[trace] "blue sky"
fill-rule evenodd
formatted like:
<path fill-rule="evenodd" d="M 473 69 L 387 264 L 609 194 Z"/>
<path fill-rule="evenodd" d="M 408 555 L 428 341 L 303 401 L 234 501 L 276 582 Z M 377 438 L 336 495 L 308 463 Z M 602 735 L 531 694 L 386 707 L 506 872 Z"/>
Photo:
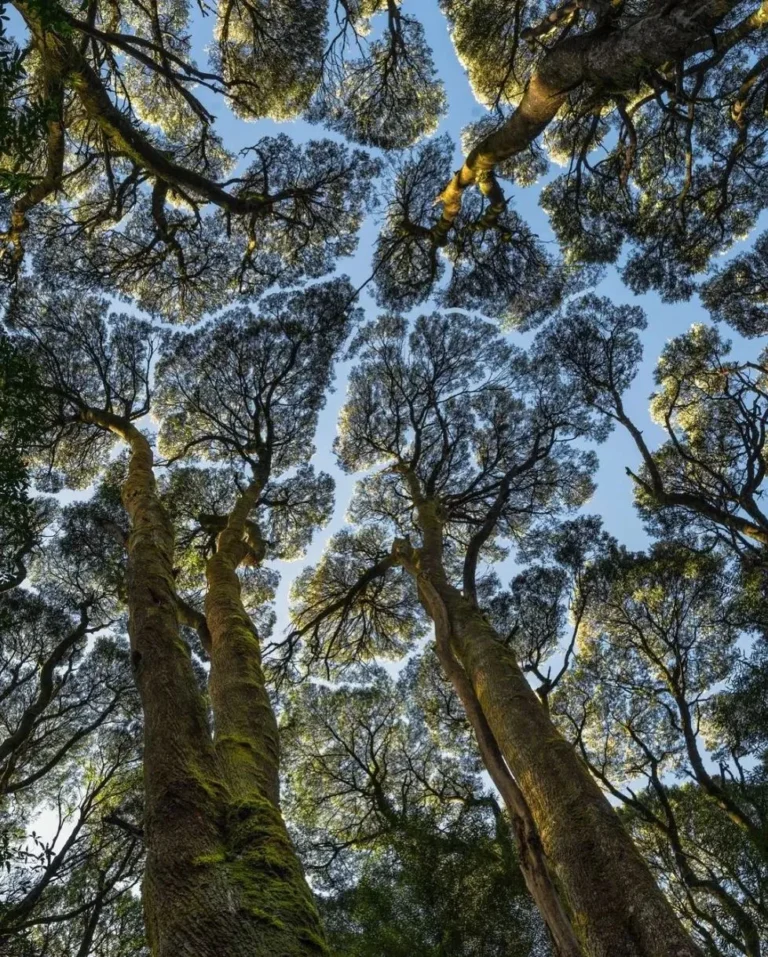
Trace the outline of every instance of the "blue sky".
<path fill-rule="evenodd" d="M 610 270 L 596 291 L 617 301 L 642 305 L 650 319 L 644 338 L 644 361 L 628 396 L 627 407 L 632 419 L 643 429 L 651 447 L 663 440 L 663 432 L 649 420 L 647 400 L 652 390 L 654 364 L 666 341 L 698 322 L 709 322 L 708 315 L 696 301 L 671 305 L 662 303 L 656 295 L 635 296 L 623 285 L 615 270 Z M 608 531 L 630 548 L 642 548 L 648 540 L 632 504 L 632 484 L 625 472 L 626 466 L 637 467 L 639 457 L 633 443 L 623 431 L 616 431 L 599 449 L 600 464 L 595 495 L 583 510 L 601 515 Z M 448 111 L 436 134 L 449 133 L 456 143 L 456 167 L 460 164 L 459 140 L 463 126 L 482 117 L 485 111 L 473 97 L 464 71 L 455 56 L 444 17 L 439 13 L 437 0 L 403 0 L 403 11 L 415 13 L 423 22 L 438 71 L 447 89 Z M 316 536 L 305 561 L 316 561 L 328 536 L 342 524 L 355 480 L 339 472 L 331 451 L 338 412 L 344 398 L 347 367 L 340 363 L 335 393 L 331 395 L 320 420 L 314 465 L 333 474 L 337 481 L 336 508 L 331 526 Z M 198 95 L 217 115 L 216 127 L 227 149 L 235 153 L 263 136 L 284 131 L 300 142 L 325 136 L 340 139 L 335 135 L 302 121 L 278 124 L 271 121 L 243 122 L 224 109 L 220 100 L 203 89 Z M 545 242 L 555 243 L 547 219 L 538 204 L 542 183 L 524 190 L 505 185 L 507 194 L 519 211 Z M 372 248 L 378 228 L 374 216 L 362 226 L 357 255 L 339 262 L 338 270 L 349 274 L 356 287 L 369 277 Z M 207 61 L 206 46 L 212 41 L 213 17 L 203 18 L 193 2 L 193 53 L 201 66 Z M 278 629 L 286 626 L 286 594 L 292 579 L 305 562 L 282 566 L 283 580 L 278 598 Z M 723 331 L 733 339 L 738 353 L 755 352 L 755 345 L 746 343 L 728 330 Z M 377 310 L 369 294 L 364 293 L 361 302 L 369 319 Z M 19 29 L 20 20 L 9 7 L 11 33 Z M 510 338 L 522 345 L 531 337 L 513 333 Z M 429 303 L 413 313 L 432 311 Z M 553 167 L 550 175 L 557 175 L 557 167 Z M 764 216 L 761 226 L 765 227 L 768 217 Z"/>
<path fill-rule="evenodd" d="M 695 322 L 709 322 L 709 316 L 696 301 L 671 305 L 661 303 L 656 295 L 634 296 L 622 283 L 615 270 L 610 270 L 596 291 L 618 302 L 640 304 L 650 320 L 644 336 L 644 360 L 626 401 L 627 411 L 645 434 L 651 448 L 663 441 L 663 432 L 651 422 L 648 412 L 648 398 L 653 389 L 653 372 L 657 358 L 667 340 L 685 331 Z M 632 504 L 632 484 L 625 472 L 627 465 L 636 469 L 640 460 L 635 446 L 623 431 L 615 431 L 598 450 L 600 461 L 595 495 L 582 511 L 602 516 L 606 529 L 628 548 L 639 549 L 646 545 L 647 537 Z M 288 593 L 293 579 L 304 566 L 317 561 L 329 536 L 343 525 L 355 480 L 339 471 L 331 450 L 339 410 L 343 402 L 348 366 L 342 363 L 338 369 L 336 387 L 321 415 L 316 442 L 315 467 L 331 473 L 337 481 L 335 513 L 329 526 L 317 534 L 303 562 L 278 563 L 282 578 L 276 601 L 276 635 L 288 626 Z M 456 168 L 462 156 L 458 147 L 462 128 L 483 116 L 485 110 L 475 101 L 464 72 L 453 51 L 446 22 L 438 10 L 438 0 L 403 0 L 403 10 L 419 15 L 434 53 L 434 60 L 446 88 L 449 109 L 436 134 L 449 133 L 456 143 Z M 204 90 L 197 93 L 218 118 L 215 126 L 228 150 L 235 152 L 251 145 L 262 136 L 284 131 L 300 142 L 325 136 L 340 138 L 302 121 L 280 124 L 265 120 L 248 124 L 222 109 L 222 103 Z M 506 183 L 507 194 L 519 212 L 546 242 L 555 243 L 547 218 L 538 205 L 541 183 L 526 190 L 514 189 Z M 374 216 L 361 229 L 357 254 L 338 264 L 339 271 L 348 273 L 356 287 L 368 278 L 377 225 Z M 212 40 L 213 18 L 202 19 L 193 0 L 193 53 L 202 67 L 206 62 L 206 45 Z M 723 331 L 734 340 L 738 353 L 755 353 L 756 345 L 747 343 L 728 330 Z M 368 319 L 376 314 L 376 306 L 366 292 L 361 301 Z M 10 32 L 21 32 L 20 20 L 12 9 L 8 8 Z M 503 582 L 511 576 L 514 564 L 510 559 L 504 567 L 497 569 Z M 523 346 L 530 337 L 512 333 L 512 340 Z M 88 493 L 64 493 L 62 500 L 86 497 Z M 432 311 L 427 303 L 413 314 Z M 763 216 L 761 227 L 768 225 L 768 216 Z M 36 826 L 45 830 L 44 817 Z"/>
<path fill-rule="evenodd" d="M 693 323 L 711 321 L 696 299 L 686 303 L 664 304 L 655 293 L 636 297 L 620 280 L 615 268 L 610 270 L 596 291 L 618 302 L 642 305 L 650 321 L 644 336 L 644 360 L 626 401 L 629 414 L 643 430 L 652 448 L 663 440 L 664 432 L 650 421 L 647 399 L 653 390 L 653 374 L 656 361 L 666 341 L 688 329 Z M 633 550 L 643 548 L 648 540 L 633 504 L 632 483 L 625 471 L 627 465 L 635 469 L 639 464 L 639 456 L 633 442 L 623 430 L 616 430 L 598 450 L 600 460 L 596 493 L 583 511 L 601 515 L 608 531 Z M 456 143 L 456 168 L 461 162 L 459 143 L 462 128 L 483 116 L 486 110 L 474 99 L 465 72 L 456 58 L 445 20 L 438 10 L 437 0 L 403 0 L 403 10 L 419 16 L 434 54 L 434 60 L 447 91 L 448 111 L 435 135 L 449 133 Z M 317 536 L 306 558 L 310 563 L 318 559 L 328 535 L 342 525 L 355 480 L 339 472 L 330 449 L 336 430 L 337 415 L 344 398 L 346 366 L 339 367 L 336 392 L 330 397 L 319 424 L 315 465 L 333 474 L 337 480 L 336 508 L 332 525 Z M 230 149 L 240 149 L 260 136 L 283 128 L 299 141 L 327 134 L 319 128 L 299 121 L 279 126 L 270 122 L 247 124 L 226 116 L 216 126 Z M 538 204 L 542 182 L 526 190 L 504 185 L 515 206 L 542 239 L 555 244 L 548 220 Z M 362 229 L 357 255 L 339 265 L 357 286 L 369 276 L 372 245 L 376 235 L 376 224 L 371 219 Z M 283 566 L 283 581 L 278 598 L 278 628 L 284 626 L 287 589 L 301 565 Z M 747 343 L 730 330 L 724 329 L 738 351 L 755 352 L 755 345 Z M 361 303 L 370 317 L 377 311 L 372 299 L 365 292 Z M 512 332 L 511 339 L 522 345 L 531 338 Z M 430 311 L 429 303 L 415 310 L 413 315 Z M 550 176 L 558 175 L 559 168 L 552 166 Z"/>

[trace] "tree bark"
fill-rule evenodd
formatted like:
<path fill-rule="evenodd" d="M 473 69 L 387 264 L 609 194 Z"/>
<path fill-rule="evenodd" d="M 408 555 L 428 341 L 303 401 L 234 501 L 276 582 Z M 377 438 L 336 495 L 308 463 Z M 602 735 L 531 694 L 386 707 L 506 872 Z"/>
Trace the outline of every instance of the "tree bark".
<path fill-rule="evenodd" d="M 522 793 L 506 767 L 493 735 L 483 716 L 476 698 L 459 663 L 441 656 L 444 670 L 461 700 L 466 714 L 475 734 L 481 758 L 509 813 L 512 823 L 519 864 L 527 888 L 547 927 L 555 957 L 583 957 L 583 952 L 551 876 L 538 832 L 533 817 Z"/>
<path fill-rule="evenodd" d="M 530 807 L 545 850 L 571 906 L 575 926 L 589 957 L 692 957 L 698 953 L 610 805 L 571 746 L 554 727 L 525 678 L 511 651 L 504 647 L 480 613 L 470 608 L 461 595 L 452 595 L 449 604 L 458 653 L 498 744 Z"/>
<path fill-rule="evenodd" d="M 232 936 L 230 926 L 236 918 L 224 878 L 206 862 L 214 858 L 219 846 L 217 820 L 220 797 L 214 753 L 206 716 L 187 647 L 179 635 L 173 571 L 173 530 L 156 493 L 152 449 L 136 427 L 107 423 L 128 442 L 131 452 L 129 470 L 121 495 L 132 526 L 128 541 L 127 586 L 132 663 L 142 703 L 144 731 L 145 842 L 148 856 L 142 889 L 149 944 L 155 957 L 220 953 L 214 939 L 225 942 Z"/>
<path fill-rule="evenodd" d="M 701 957 L 606 798 L 570 743 L 561 735 L 534 694 L 510 649 L 506 648 L 476 605 L 448 582 L 441 564 L 437 529 L 432 527 L 423 505 L 419 508 L 425 546 L 417 552 L 398 540 L 393 551 L 405 569 L 416 577 L 424 607 L 435 623 L 448 622 L 452 650 L 471 686 L 487 725 L 528 806 L 546 856 L 569 905 L 573 926 L 587 957 Z"/>
<path fill-rule="evenodd" d="M 212 737 L 204 701 L 197 684 L 188 647 L 180 636 L 173 564 L 174 534 L 156 490 L 151 446 L 137 428 L 113 415 L 87 410 L 82 418 L 116 433 L 130 446 L 130 465 L 121 495 L 132 525 L 128 541 L 127 586 L 132 661 L 144 715 L 145 840 L 147 855 L 143 892 L 148 939 L 152 957 L 313 957 L 327 953 L 312 900 L 277 808 L 247 791 L 248 774 L 235 772 Z M 246 748 L 239 767 L 250 763 L 250 751 Z M 237 654 L 222 659 L 237 669 Z M 232 701 L 228 714 L 244 703 Z M 224 671 L 220 655 L 216 668 Z"/>
<path fill-rule="evenodd" d="M 583 952 L 551 876 L 542 844 L 529 807 L 516 782 L 509 771 L 467 676 L 451 649 L 450 626 L 445 616 L 440 616 L 435 622 L 436 651 L 446 677 L 458 695 L 476 739 L 481 758 L 506 807 L 512 823 L 520 868 L 527 887 L 547 927 L 555 957 L 583 957 Z"/>
<path fill-rule="evenodd" d="M 263 556 L 263 545 L 252 540 L 257 530 L 247 519 L 261 492 L 261 482 L 255 479 L 239 497 L 217 541 L 216 550 L 207 563 L 205 614 L 211 641 L 211 668 L 209 688 L 214 717 L 215 749 L 229 797 L 225 839 L 226 855 L 233 866 L 232 872 L 246 900 L 250 902 L 256 915 L 269 915 L 249 955 L 303 955 L 313 957 L 326 951 L 320 919 L 279 807 L 279 739 L 277 723 L 266 688 L 262 665 L 259 635 L 242 602 L 240 581 L 236 570 L 248 554 L 257 563 Z"/>

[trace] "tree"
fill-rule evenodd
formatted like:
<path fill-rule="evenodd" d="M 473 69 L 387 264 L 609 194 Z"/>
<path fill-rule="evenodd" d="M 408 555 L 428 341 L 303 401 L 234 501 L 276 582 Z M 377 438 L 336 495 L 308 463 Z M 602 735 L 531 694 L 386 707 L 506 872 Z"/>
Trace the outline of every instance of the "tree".
<path fill-rule="evenodd" d="M 30 65 L 18 99 L 34 102 L 39 88 L 45 92 L 47 133 L 18 171 L 31 185 L 9 205 L 4 240 L 7 276 L 16 277 L 27 247 L 54 284 L 62 273 L 85 290 L 106 289 L 133 297 L 143 308 L 173 319 L 196 319 L 239 296 L 253 297 L 274 284 L 287 286 L 328 273 L 336 258 L 353 252 L 361 219 L 374 201 L 370 185 L 379 165 L 364 153 L 325 139 L 298 147 L 286 134 L 263 138 L 246 151 L 251 161 L 234 175 L 234 158 L 212 129 L 214 117 L 192 90 L 195 85 L 222 96 L 243 115 L 292 115 L 318 82 L 305 59 L 314 46 L 321 55 L 326 13 L 318 3 L 288 0 L 277 4 L 221 3 L 211 72 L 199 69 L 190 56 L 189 9 L 186 4 L 129 5 L 123 8 L 97 4 L 83 18 L 59 4 L 15 3 L 28 31 L 24 53 Z"/>
<path fill-rule="evenodd" d="M 403 12 L 400 0 L 339 0 L 335 5 L 335 20 L 325 54 L 319 84 L 308 112 L 309 118 L 343 134 L 346 138 L 363 145 L 391 149 L 403 149 L 435 130 L 447 104 L 442 82 L 437 78 L 430 49 L 425 40 L 423 26 L 416 18 Z M 386 24 L 381 39 L 367 40 L 377 14 L 386 17 Z M 358 55 L 351 59 L 348 50 Z"/>
<path fill-rule="evenodd" d="M 386 217 L 377 241 L 374 256 L 374 271 L 378 303 L 390 309 L 409 308 L 424 301 L 444 276 L 447 262 L 450 266 L 450 279 L 438 290 L 437 299 L 443 306 L 482 310 L 486 313 L 525 328 L 539 322 L 557 306 L 566 288 L 566 275 L 519 216 L 505 207 L 503 214 L 497 210 L 492 223 L 478 196 L 469 196 L 463 208 L 457 236 L 449 246 L 447 234 L 435 238 L 430 223 L 434 215 L 434 183 L 449 174 L 453 148 L 449 138 L 444 136 L 428 142 L 415 150 L 399 163 L 395 172 L 393 194 L 386 208 Z"/>
<path fill-rule="evenodd" d="M 118 582 L 110 556 L 120 550 L 103 525 L 103 503 L 98 492 L 95 501 L 66 507 L 46 529 L 46 543 L 37 548 L 30 570 L 35 592 L 16 587 L 3 595 L 0 605 L 0 697 L 2 705 L 0 732 L 0 862 L 3 866 L 0 944 L 13 957 L 45 953 L 85 957 L 97 951 L 116 957 L 139 955 L 142 939 L 140 905 L 130 892 L 140 879 L 143 854 L 140 828 L 131 824 L 140 791 L 140 753 L 137 745 L 138 705 L 119 613 Z M 83 547 L 83 537 L 94 550 Z"/>
<path fill-rule="evenodd" d="M 729 545 L 765 574 L 765 548 L 768 543 L 768 521 L 760 505 L 765 469 L 765 449 L 768 406 L 765 396 L 765 358 L 763 354 L 754 361 L 740 362 L 729 358 L 730 345 L 715 329 L 699 325 L 667 344 L 656 369 L 657 390 L 651 398 L 651 414 L 669 437 L 657 451 L 650 450 L 639 427 L 628 416 L 621 397 L 635 375 L 641 352 L 638 330 L 646 326 L 642 311 L 637 307 L 615 306 L 605 299 L 587 296 L 574 301 L 545 334 L 545 348 L 555 355 L 583 399 L 609 422 L 621 424 L 632 437 L 643 459 L 640 472 L 629 472 L 635 483 L 637 500 L 643 511 L 662 522 L 681 514 L 703 533 Z"/>
<path fill-rule="evenodd" d="M 671 953 L 697 953 L 603 795 L 565 739 L 560 736 L 520 669 L 517 659 L 482 611 L 483 585 L 479 563 L 496 559 L 536 519 L 582 503 L 590 491 L 594 456 L 573 446 L 579 439 L 601 436 L 601 427 L 578 402 L 545 354 L 527 356 L 511 348 L 489 324 L 460 315 L 420 317 L 409 336 L 401 319 L 387 316 L 367 326 L 357 338 L 358 364 L 352 374 L 336 447 L 341 466 L 351 472 L 384 466 L 360 481 L 349 515 L 360 528 L 333 539 L 320 565 L 298 578 L 294 615 L 298 634 L 307 637 L 308 655 L 339 667 L 362 656 L 397 652 L 420 633 L 423 624 L 411 614 L 416 601 L 434 626 L 436 649 L 444 670 L 467 711 L 489 771 L 513 803 L 515 790 L 535 823 L 546 856 L 574 918 L 574 928 L 588 953 L 658 953 L 660 938 Z M 521 846 L 521 861 L 531 860 L 531 877 L 542 857 Z M 528 882 L 538 903 L 542 896 L 533 879 Z"/>
<path fill-rule="evenodd" d="M 307 487 L 322 487 L 302 465 L 337 348 L 347 329 L 349 289 L 344 280 L 266 301 L 263 317 L 235 314 L 210 333 L 169 340 L 158 374 L 162 441 L 169 448 L 205 447 L 213 459 L 240 456 L 240 473 L 249 468 L 248 485 L 239 488 L 236 469 L 229 492 L 229 509 L 200 522 L 216 542 L 206 566 L 207 590 L 202 614 L 179 599 L 174 570 L 174 528 L 156 487 L 152 441 L 134 424 L 148 413 L 152 404 L 151 373 L 158 337 L 149 324 L 122 314 L 107 320 L 105 302 L 64 295 L 52 298 L 21 289 L 9 312 L 9 322 L 41 371 L 44 414 L 49 425 L 33 452 L 39 473 L 77 487 L 98 476 L 116 439 L 126 444 L 129 453 L 120 487 L 128 522 L 126 585 L 132 667 L 142 703 L 146 865 L 143 894 L 150 948 L 162 956 L 193 945 L 197 953 L 273 953 L 324 953 L 320 921 L 280 814 L 277 791 L 277 745 L 274 719 L 261 672 L 258 634 L 242 606 L 236 568 L 248 558 L 258 563 L 265 538 L 249 514 L 262 503 L 276 537 L 304 543 L 313 506 L 305 503 Z M 179 622 L 191 619 L 210 640 L 211 671 L 208 686 L 215 733 L 211 738 L 206 705 Z M 215 373 L 208 389 L 185 390 L 207 359 Z M 279 484 L 272 479 L 294 466 L 298 473 Z M 292 402 L 300 393 L 305 401 L 300 415 L 294 416 Z M 234 412 L 227 399 L 251 403 Z M 233 364 L 218 364 L 228 354 Z"/>
<path fill-rule="evenodd" d="M 636 292 L 654 288 L 670 299 L 690 296 L 693 275 L 754 224 L 765 203 L 764 112 L 761 106 L 765 81 L 765 5 L 718 2 L 694 5 L 564 3 L 552 9 L 482 0 L 467 3 L 443 0 L 458 55 L 467 67 L 475 95 L 496 113 L 482 124 L 462 165 L 440 194 L 442 209 L 429 227 L 437 243 L 454 227 L 461 233 L 460 215 L 469 190 L 476 186 L 488 200 L 484 218 L 492 223 L 505 212 L 506 200 L 495 176 L 524 176 L 537 162 L 538 138 L 543 134 L 546 151 L 568 165 L 568 171 L 545 188 L 542 201 L 568 257 L 589 262 L 616 262 L 625 241 L 634 247 L 623 269 L 624 279 Z M 589 156 L 600 147 L 606 154 L 597 162 Z"/>
<path fill-rule="evenodd" d="M 554 707 L 567 723 L 593 773 L 627 809 L 632 831 L 641 849 L 669 883 L 671 897 L 683 917 L 694 928 L 705 950 L 714 942 L 726 952 L 760 955 L 768 914 L 759 892 L 768 860 L 764 769 L 749 767 L 750 751 L 725 731 L 718 690 L 734 671 L 738 640 L 750 621 L 744 617 L 738 578 L 718 553 L 700 554 L 686 547 L 665 542 L 655 545 L 647 555 L 617 551 L 593 570 L 595 579 L 585 615 L 576 667 L 565 678 Z M 674 779 L 688 779 L 687 784 L 673 784 Z"/>
<path fill-rule="evenodd" d="M 699 787 L 689 783 L 666 786 L 663 802 L 650 788 L 636 796 L 643 807 L 642 813 L 629 808 L 623 818 L 636 843 L 653 868 L 664 875 L 668 895 L 704 951 L 711 954 L 759 954 L 764 952 L 765 928 L 765 907 L 760 893 L 765 880 L 763 863 L 740 831 L 717 811 Z M 756 784 L 753 793 L 755 799 L 764 800 L 764 785 Z M 661 821 L 675 837 L 671 840 L 659 825 Z M 657 811 L 652 821 L 648 811 Z"/>
<path fill-rule="evenodd" d="M 765 265 L 768 254 L 768 233 L 764 233 L 756 240 L 754 251 L 737 256 L 723 268 L 719 269 L 704 285 L 702 291 L 704 302 L 716 321 L 726 321 L 743 336 L 751 337 L 768 334 L 768 278 Z"/>
<path fill-rule="evenodd" d="M 409 934 L 416 940 L 419 917 L 441 913 L 425 881 L 425 861 L 436 862 L 446 899 L 465 898 L 464 915 L 441 912 L 446 939 L 420 935 L 419 947 L 477 950 L 476 914 L 512 873 L 510 852 L 488 886 L 464 879 L 455 855 L 496 855 L 487 825 L 509 822 L 521 871 L 559 955 L 682 955 L 719 948 L 758 954 L 762 778 L 738 771 L 759 758 L 765 677 L 765 360 L 736 362 L 718 334 L 700 328 L 668 345 L 652 405 L 670 440 L 654 451 L 621 404 L 637 363 L 641 312 L 579 294 L 615 263 L 631 290 L 685 300 L 698 288 L 713 317 L 752 335 L 765 328 L 763 242 L 710 272 L 712 262 L 751 230 L 766 204 L 766 0 L 572 0 L 556 4 L 440 0 L 455 47 L 487 114 L 463 132 L 464 161 L 457 173 L 451 139 L 433 137 L 448 107 L 420 11 L 407 0 L 224 0 L 214 6 L 182 0 L 14 0 L 20 22 L 0 32 L 0 275 L 9 336 L 0 340 L 0 601 L 6 612 L 9 710 L 0 775 L 26 809 L 7 812 L 12 908 L 2 916 L 24 949 L 57 952 L 141 949 L 128 891 L 146 856 L 144 899 L 152 952 L 323 954 L 329 948 L 280 805 L 279 695 L 291 677 L 337 678 L 377 655 L 401 658 L 434 631 L 428 709 L 457 752 L 468 752 L 468 728 L 505 809 L 471 806 L 477 791 L 464 780 L 459 810 L 423 805 L 378 846 L 356 852 L 358 887 L 333 890 L 340 947 L 409 947 L 386 920 L 386 903 L 415 895 Z M 686 729 L 675 757 L 697 783 L 687 790 L 647 783 L 644 814 L 623 814 L 646 858 L 644 862 L 602 794 L 563 732 L 557 704 L 589 663 L 581 650 L 605 556 L 627 558 L 593 518 L 566 518 L 590 496 L 596 458 L 584 444 L 605 437 L 616 420 L 633 436 L 643 462 L 632 475 L 647 527 L 690 558 L 703 585 L 713 577 L 707 561 L 727 545 L 739 561 L 724 560 L 756 644 L 739 659 L 730 620 L 705 627 L 720 677 L 687 676 L 703 695 L 735 673 L 711 714 L 674 682 L 661 717 Z M 433 298 L 439 308 L 463 308 L 522 330 L 549 323 L 527 353 L 508 348 L 491 323 L 440 313 L 413 326 L 390 314 L 361 331 L 336 453 L 347 472 L 365 472 L 345 528 L 296 588 L 295 631 L 268 646 L 278 576 L 271 562 L 299 557 L 332 510 L 333 480 L 312 468 L 313 434 L 359 292 L 371 282 L 379 305 L 396 312 Z M 313 285 L 353 252 L 386 165 L 357 146 L 389 153 L 386 203 L 368 280 Z M 228 109 L 244 120 L 301 118 L 328 128 L 333 138 L 299 143 L 277 130 L 237 153 L 215 130 Z M 556 254 L 511 207 L 504 179 L 525 187 L 550 171 L 550 161 L 563 165 L 540 196 L 559 243 Z M 118 678 L 129 665 L 139 686 L 145 797 L 122 774 L 136 757 L 111 731 L 132 708 Z M 25 859 L 30 822 L 49 791 L 62 806 L 53 843 Z M 728 742 L 720 777 L 698 750 L 696 722 L 706 712 Z M 349 939 L 351 921 L 369 922 L 378 890 L 383 939 Z M 38 494 L 90 489 L 100 486 L 87 505 L 63 509 Z M 104 293 L 131 299 L 153 319 L 108 314 Z M 727 869 L 694 848 L 699 827 L 715 849 L 733 843 Z M 526 565 L 503 590 L 493 567 L 512 553 Z M 196 321 L 226 308 L 213 322 L 174 336 L 155 320 Z M 530 940 L 504 910 L 488 947 L 500 949 L 504 932 Z M 405 744 L 391 760 L 433 761 L 420 740 Z M 642 619 L 629 574 L 614 599 Z M 398 779 L 411 788 L 413 767 L 399 764 Z M 121 645 L 125 611 L 130 651 Z"/>
<path fill-rule="evenodd" d="M 319 277 L 335 257 L 351 252 L 378 163 L 325 139 L 300 150 L 286 137 L 266 138 L 253 146 L 254 164 L 232 175 L 233 158 L 212 128 L 216 117 L 197 91 L 246 118 L 306 116 L 361 144 L 402 151 L 436 128 L 446 103 L 421 23 L 396 0 L 335 0 L 329 22 L 326 5 L 305 0 L 226 2 L 217 5 L 208 68 L 198 67 L 191 54 L 189 5 L 113 6 L 96 1 L 87 17 L 58 4 L 17 2 L 27 28 L 26 44 L 10 56 L 9 81 L 24 116 L 48 129 L 17 161 L 14 179 L 30 185 L 10 205 L 5 239 L 9 272 L 15 275 L 27 243 L 47 269 L 63 267 L 84 285 L 106 284 L 165 314 L 193 318 L 238 294 L 256 295 L 275 282 L 289 284 L 301 276 Z M 515 276 L 509 261 L 531 260 L 536 243 L 508 206 L 500 177 L 526 185 L 549 166 L 546 155 L 568 164 L 568 171 L 546 187 L 543 198 L 569 265 L 616 263 L 624 243 L 633 247 L 622 274 L 636 292 L 655 287 L 668 299 L 690 297 L 698 273 L 753 225 L 765 204 L 764 117 L 765 11 L 752 0 L 712 0 L 703 7 L 686 1 L 667 9 L 652 3 L 567 2 L 553 8 L 492 0 L 441 1 L 455 48 L 488 115 L 466 134 L 467 157 L 457 174 L 422 155 L 418 173 L 400 172 L 374 266 L 384 301 L 404 292 L 398 307 L 425 298 L 440 280 L 442 249 L 456 266 L 463 307 L 486 295 L 492 312 Z M 399 208 L 414 176 L 442 209 Z M 495 273 L 491 289 L 484 289 L 478 270 Z M 35 65 L 19 79 L 17 58 Z M 45 208 L 59 194 L 66 202 Z"/>
<path fill-rule="evenodd" d="M 303 684 L 295 691 L 284 727 L 288 774 L 288 813 L 298 831 L 299 844 L 316 886 L 323 887 L 323 908 L 335 952 L 346 955 L 417 954 L 507 954 L 512 940 L 519 953 L 545 953 L 542 929 L 519 874 L 510 823 L 495 796 L 485 792 L 479 779 L 480 762 L 471 756 L 470 730 L 464 721 L 454 722 L 449 736 L 422 709 L 422 701 L 439 708 L 452 697 L 430 655 L 412 660 L 395 683 L 382 669 L 370 667 L 339 689 Z"/>

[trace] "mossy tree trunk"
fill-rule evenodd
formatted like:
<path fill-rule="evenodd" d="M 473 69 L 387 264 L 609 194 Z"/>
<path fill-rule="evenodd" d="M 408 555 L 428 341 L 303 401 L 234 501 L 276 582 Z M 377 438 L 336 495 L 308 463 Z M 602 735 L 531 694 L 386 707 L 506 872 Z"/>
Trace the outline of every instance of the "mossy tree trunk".
<path fill-rule="evenodd" d="M 511 650 L 505 648 L 484 617 L 458 593 L 449 597 L 455 652 L 468 677 L 501 750 L 529 806 L 547 856 L 570 905 L 574 927 L 589 957 L 698 957 L 699 952 L 677 918 L 615 812 L 570 743 L 559 733 L 527 682 Z"/>
<path fill-rule="evenodd" d="M 408 542 L 396 541 L 392 556 L 416 579 L 423 606 L 439 630 L 445 629 L 452 655 L 461 667 L 492 736 L 523 797 L 533 819 L 546 859 L 566 900 L 572 925 L 587 957 L 701 957 L 615 813 L 571 744 L 561 735 L 529 685 L 511 650 L 505 646 L 474 602 L 449 582 L 442 563 L 442 527 L 430 502 L 421 501 L 418 510 L 424 545 L 414 550 Z M 448 667 L 446 676 L 462 698 L 461 683 Z"/>
<path fill-rule="evenodd" d="M 546 925 L 555 957 L 583 957 L 583 952 L 552 876 L 533 817 L 523 794 L 510 773 L 468 678 L 450 646 L 450 625 L 443 614 L 434 622 L 437 653 L 445 675 L 459 697 L 476 740 L 481 758 L 507 809 L 514 835 L 519 865 L 527 887 Z M 443 606 L 440 602 L 438 606 L 442 612 Z"/>
<path fill-rule="evenodd" d="M 258 931 L 258 942 L 249 953 L 253 955 L 318 955 L 326 951 L 319 917 L 279 808 L 279 738 L 277 724 L 266 687 L 262 666 L 259 635 L 244 606 L 237 569 L 245 559 L 256 565 L 263 559 L 264 548 L 257 525 L 247 519 L 259 496 L 263 482 L 257 478 L 242 492 L 217 539 L 216 550 L 207 563 L 205 613 L 211 640 L 211 671 L 209 687 L 214 717 L 214 746 L 229 797 L 224 850 L 228 870 L 249 907 Z"/>
<path fill-rule="evenodd" d="M 277 730 L 263 683 L 257 639 L 242 609 L 236 572 L 221 555 L 211 574 L 216 599 L 212 599 L 212 698 L 215 714 L 216 739 L 211 733 L 205 703 L 194 673 L 188 647 L 181 637 L 173 568 L 174 533 L 156 490 L 151 446 L 137 428 L 118 417 L 88 410 L 82 418 L 118 434 L 130 447 L 129 470 L 121 493 L 129 518 L 127 588 L 132 662 L 143 708 L 146 865 L 143 894 L 149 946 L 154 957 L 313 957 L 327 953 L 315 907 L 277 805 Z M 222 608 L 243 613 L 219 616 Z"/>

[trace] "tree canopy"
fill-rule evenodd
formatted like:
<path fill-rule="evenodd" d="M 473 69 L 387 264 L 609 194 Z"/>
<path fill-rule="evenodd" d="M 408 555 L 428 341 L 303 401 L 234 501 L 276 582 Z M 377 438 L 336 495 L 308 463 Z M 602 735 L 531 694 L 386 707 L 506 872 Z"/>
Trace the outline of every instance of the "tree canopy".
<path fill-rule="evenodd" d="M 768 297 L 768 7 L 765 0 L 220 0 L 12 0 L 0 4 L 0 954 L 42 957 L 762 957 L 768 952 L 768 514 L 765 509 Z"/>

